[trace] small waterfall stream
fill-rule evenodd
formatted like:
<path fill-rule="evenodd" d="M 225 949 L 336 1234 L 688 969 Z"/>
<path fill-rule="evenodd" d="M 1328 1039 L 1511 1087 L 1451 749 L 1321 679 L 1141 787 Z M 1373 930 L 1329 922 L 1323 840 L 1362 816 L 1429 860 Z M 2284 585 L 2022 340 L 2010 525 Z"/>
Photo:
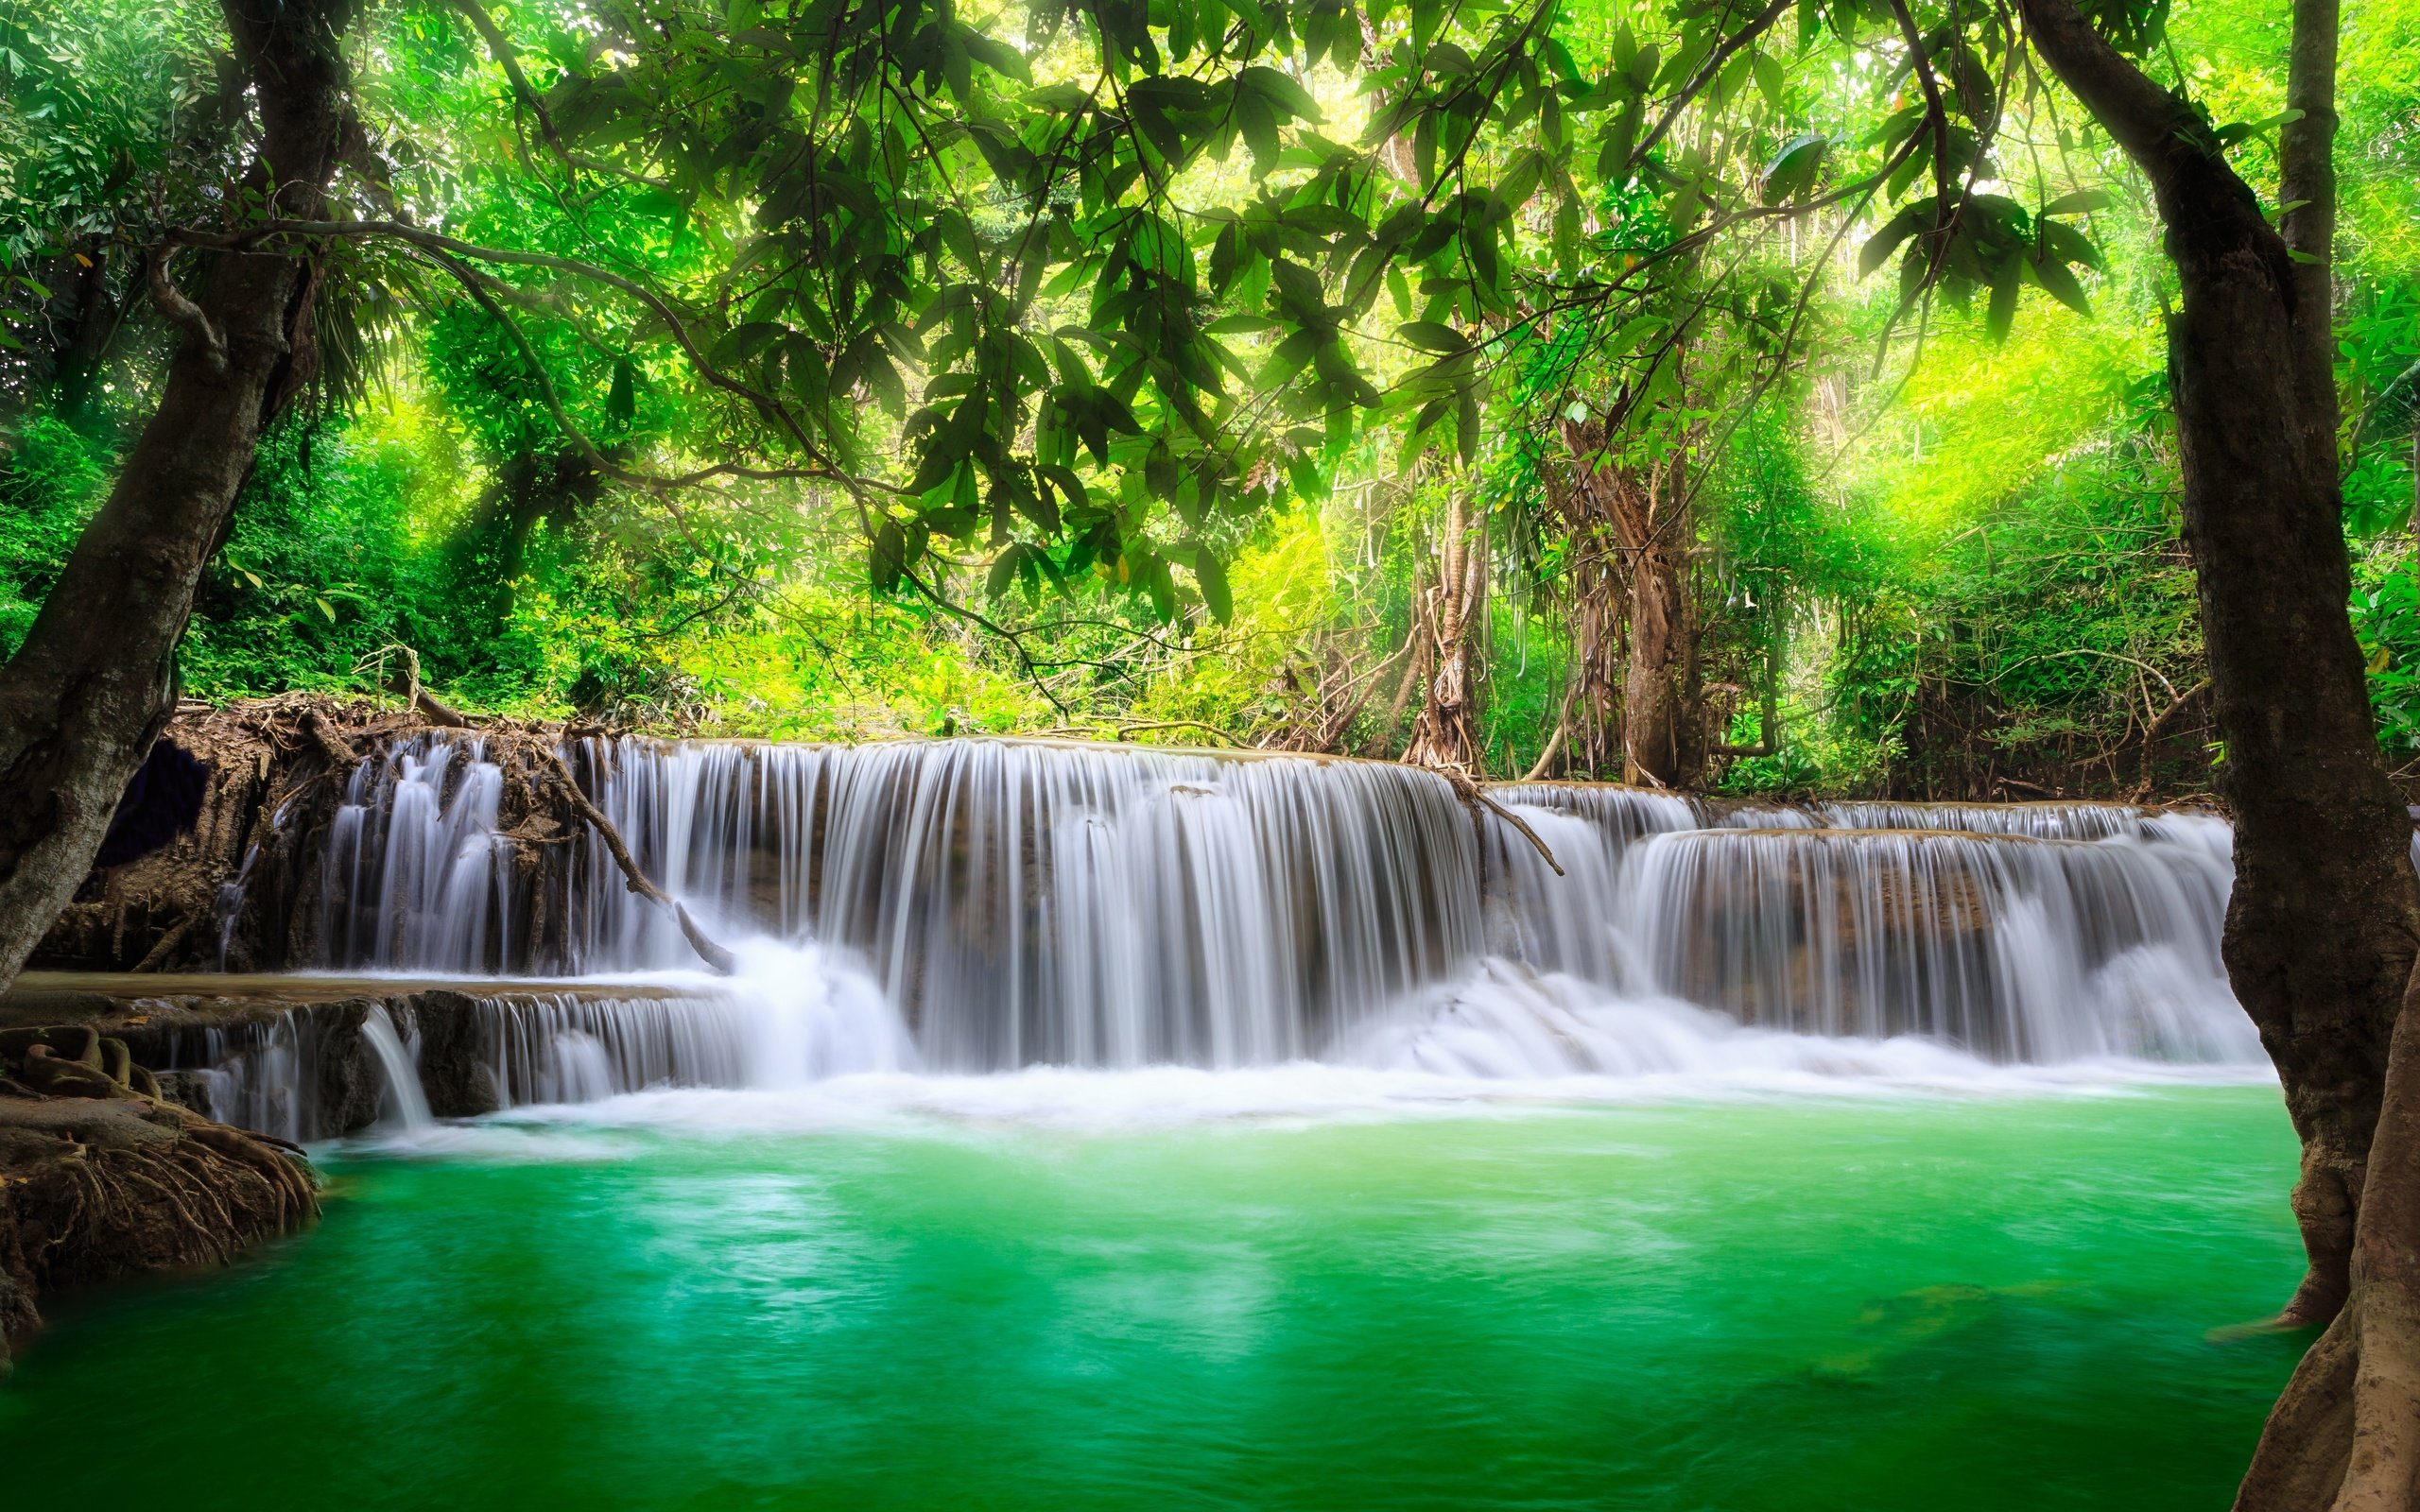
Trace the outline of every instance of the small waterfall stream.
<path fill-rule="evenodd" d="M 360 1033 L 381 1074 L 381 1118 L 406 1132 L 428 1127 L 435 1122 L 422 1084 L 414 1054 L 406 1045 L 386 1006 L 372 1004 L 366 1012 Z"/>

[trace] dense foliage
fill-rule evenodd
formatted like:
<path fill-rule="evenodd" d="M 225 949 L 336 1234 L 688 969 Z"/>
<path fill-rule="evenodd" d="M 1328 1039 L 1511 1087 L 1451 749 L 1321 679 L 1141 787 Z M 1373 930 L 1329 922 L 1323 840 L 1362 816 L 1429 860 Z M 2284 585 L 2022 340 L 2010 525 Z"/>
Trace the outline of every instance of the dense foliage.
<path fill-rule="evenodd" d="M 199 605 L 182 666 L 191 695 L 375 686 L 407 648 L 448 696 L 475 707 L 794 737 L 1063 730 L 1396 755 L 1412 744 L 1449 622 L 1478 688 L 1470 765 L 1620 777 L 1619 686 L 1637 546 L 1587 506 L 1590 474 L 1649 494 L 1690 607 L 1691 690 L 1727 786 L 2001 796 L 2192 789 L 2223 754 L 2209 737 L 2159 330 L 2174 294 L 2141 184 L 2035 67 L 2000 9 L 1850 0 L 1747 9 L 1727 0 L 966 5 L 923 0 L 521 0 L 491 8 L 417 0 L 370 9 L 354 47 L 365 138 L 322 239 L 331 356 L 318 392 L 265 446 Z M 13 647 L 153 395 L 169 333 L 143 291 L 153 259 L 251 231 L 231 203 L 244 125 L 209 5 L 0 1 L 1 650 Z M 2420 590 L 2413 589 L 2413 417 L 2420 396 L 2420 74 L 2412 0 L 2362 0 L 2345 11 L 2340 323 L 2356 613 L 2391 757 L 2420 763 Z M 2284 23 L 2274 7 L 2201 0 L 2168 12 L 2104 8 L 2118 38 L 2198 103 L 2248 178 L 2273 183 Z M 1442 564 L 1481 552 L 1480 600 L 1441 620 Z"/>

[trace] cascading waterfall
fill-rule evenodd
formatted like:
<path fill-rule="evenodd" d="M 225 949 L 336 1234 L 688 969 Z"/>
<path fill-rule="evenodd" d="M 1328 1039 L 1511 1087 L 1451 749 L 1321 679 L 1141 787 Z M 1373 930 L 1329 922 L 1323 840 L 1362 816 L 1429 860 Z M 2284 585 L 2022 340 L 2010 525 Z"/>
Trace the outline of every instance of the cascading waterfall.
<path fill-rule="evenodd" d="M 854 953 L 900 1008 L 931 1067 L 971 1071 L 1031 1063 L 1247 1065 L 1315 1055 L 1338 1031 L 1478 953 L 1479 894 L 1470 821 L 1442 782 L 1392 765 L 972 741 L 848 748 L 626 742 L 590 755 L 603 808 L 655 880 L 722 933 L 819 942 Z M 493 831 L 495 780 L 470 745 L 458 762 L 428 742 L 391 754 L 339 814 L 324 883 L 331 967 L 472 971 L 532 964 L 497 960 L 511 904 Z M 624 888 L 609 859 L 592 848 L 566 893 L 573 972 L 683 969 L 696 959 L 666 914 Z"/>
<path fill-rule="evenodd" d="M 357 765 L 332 825 L 323 864 L 320 940 L 329 959 L 382 969 L 475 973 L 499 968 L 511 925 L 510 844 L 496 833 L 503 778 L 477 739 L 417 739 Z"/>
<path fill-rule="evenodd" d="M 1753 1022 L 1826 1036 L 1877 1038 L 1914 1033 L 1964 1045 L 1999 1059 L 2043 1062 L 2108 1056 L 2217 1060 L 2257 1054 L 2250 1024 L 2228 998 L 2218 949 L 2228 875 L 2200 850 L 2116 835 L 2103 842 L 2043 841 L 1927 831 L 1704 831 L 1667 837 L 1639 850 L 1619 904 L 1619 932 L 1644 943 L 1655 982 L 1666 991 Z"/>
<path fill-rule="evenodd" d="M 853 1070 L 996 1071 L 1029 1065 L 1243 1067 L 1318 1057 L 1453 1065 L 1474 1074 L 1609 1072 L 1667 1063 L 1673 1034 L 1738 1047 L 1736 1030 L 1866 1042 L 1909 1037 L 1998 1061 L 2257 1059 L 2258 1044 L 2225 987 L 2217 943 L 2229 880 L 2227 826 L 2209 816 L 2118 805 L 1836 803 L 1806 810 L 1723 803 L 1601 784 L 1499 784 L 1490 795 L 1523 816 L 1562 869 L 1497 817 L 1474 818 L 1436 776 L 1387 764 L 978 739 L 843 747 L 582 741 L 566 754 L 649 874 L 749 961 L 739 983 L 649 1002 L 583 993 L 498 999 L 480 1033 L 503 1103 L 577 1101 L 653 1085 L 764 1086 Z M 559 849 L 563 882 L 532 897 L 496 824 L 501 780 L 474 736 L 404 744 L 355 770 L 324 856 L 322 945 L 330 968 L 545 974 L 693 971 L 697 961 L 670 918 L 628 889 L 598 845 Z M 529 958 L 542 936 L 561 954 Z"/>

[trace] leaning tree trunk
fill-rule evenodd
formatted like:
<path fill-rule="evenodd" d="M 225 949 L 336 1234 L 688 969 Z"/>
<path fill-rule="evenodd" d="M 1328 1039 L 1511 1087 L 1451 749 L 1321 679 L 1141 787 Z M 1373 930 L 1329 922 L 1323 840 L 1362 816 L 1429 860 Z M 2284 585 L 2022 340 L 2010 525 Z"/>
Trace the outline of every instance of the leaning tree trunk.
<path fill-rule="evenodd" d="M 1606 435 L 1600 422 L 1564 421 L 1564 437 L 1574 462 L 1574 490 L 1583 496 L 1585 514 L 1610 524 L 1621 559 L 1628 621 L 1628 659 L 1622 698 L 1625 779 L 1668 788 L 1691 787 L 1703 773 L 1706 748 L 1697 657 L 1697 629 L 1685 578 L 1686 556 L 1693 542 L 1685 491 L 1674 467 L 1636 472 L 1605 459 Z"/>
<path fill-rule="evenodd" d="M 2242 1508 L 2407 1507 L 2413 1503 L 2411 1221 L 2420 1185 L 2409 1124 L 2420 1113 L 2409 1044 L 2397 1057 L 2394 1105 L 2388 1107 L 2389 1046 L 2412 1038 L 2406 994 L 2420 936 L 2420 887 L 2409 861 L 2410 821 L 2383 769 L 2348 611 L 2349 572 L 2341 526 L 2332 391 L 2320 373 L 2330 318 L 2326 282 L 2299 267 L 2201 121 L 2103 42 L 2067 0 L 2022 0 L 2036 48 L 2152 180 L 2184 298 L 2170 330 L 2170 369 L 2185 479 L 2184 503 L 2219 727 L 2227 746 L 2219 780 L 2237 815 L 2236 878 L 2224 937 L 2230 980 L 2275 1061 L 2305 1154 L 2294 1203 L 2310 1263 L 2284 1320 L 2334 1325 L 2306 1359 L 2273 1417 L 2238 1499 Z M 2330 89 L 2311 49 L 2335 46 L 2333 0 L 2299 0 L 2292 85 L 2321 139 L 2286 143 L 2289 174 L 2304 194 L 2327 194 L 2311 158 L 2325 158 Z M 2287 230 L 2325 235 L 2325 213 Z"/>
<path fill-rule="evenodd" d="M 201 569 L 222 538 L 262 426 L 310 375 L 310 290 L 307 267 L 294 257 L 257 253 L 217 255 L 197 301 L 169 284 L 163 252 L 154 259 L 153 297 L 183 333 L 155 414 L 125 462 L 111 495 L 82 535 L 19 651 L 0 675 L 0 987 L 7 985 L 88 871 L 121 792 L 173 711 L 175 657 Z M 227 0 L 225 11 L 236 55 L 252 81 L 263 138 L 249 180 L 270 215 L 317 219 L 340 152 L 346 123 L 347 71 L 340 43 L 353 0 L 292 0 L 271 7 Z"/>

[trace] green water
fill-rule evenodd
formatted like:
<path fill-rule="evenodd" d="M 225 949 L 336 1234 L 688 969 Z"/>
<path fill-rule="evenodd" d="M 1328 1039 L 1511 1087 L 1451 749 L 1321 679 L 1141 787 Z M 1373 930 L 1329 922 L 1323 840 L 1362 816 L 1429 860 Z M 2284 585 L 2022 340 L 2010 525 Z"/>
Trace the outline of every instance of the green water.
<path fill-rule="evenodd" d="M 2273 1090 L 2204 1088 L 2064 1098 L 1830 1101 L 1512 1110 L 1485 1116 L 1093 1130 L 927 1121 L 774 1136 L 547 1128 L 475 1156 L 346 1158 L 322 1228 L 232 1272 L 61 1298 L 50 1332 L 0 1391 L 0 1484 L 11 1507 L 166 1500 L 180 1508 L 2221 1508 L 2298 1341 L 2205 1342 L 2204 1332 L 2275 1306 L 2298 1269 L 2285 1195 L 2295 1150 Z"/>

